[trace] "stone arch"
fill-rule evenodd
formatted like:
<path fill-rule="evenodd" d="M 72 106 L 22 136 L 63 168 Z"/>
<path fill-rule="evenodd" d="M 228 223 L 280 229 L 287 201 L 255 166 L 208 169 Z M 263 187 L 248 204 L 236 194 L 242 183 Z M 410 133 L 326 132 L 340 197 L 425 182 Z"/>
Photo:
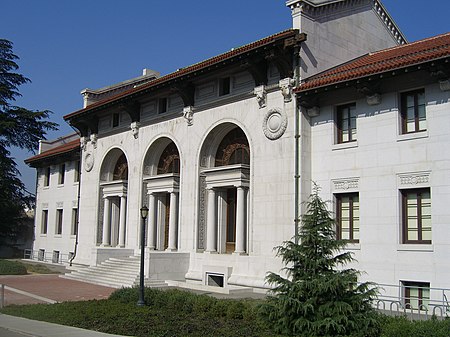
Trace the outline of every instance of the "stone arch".
<path fill-rule="evenodd" d="M 147 242 L 147 247 L 151 250 L 157 250 L 176 251 L 178 248 L 178 228 L 180 176 L 181 166 L 180 153 L 177 146 L 173 140 L 167 137 L 161 137 L 153 142 L 149 148 L 144 158 L 143 180 L 144 190 L 148 197 L 149 218 L 148 225 L 149 223 Z"/>
<path fill-rule="evenodd" d="M 113 148 L 107 153 L 102 162 L 100 170 L 100 182 L 99 187 L 100 191 L 99 210 L 99 220 L 97 240 L 103 247 L 117 247 L 124 248 L 126 243 L 127 213 L 128 172 L 128 160 L 124 152 L 118 148 Z"/>
<path fill-rule="evenodd" d="M 199 210 L 197 244 L 197 248 L 210 252 L 241 254 L 247 253 L 247 232 L 249 208 L 250 167 L 251 155 L 249 140 L 243 129 L 231 122 L 226 122 L 218 125 L 209 132 L 204 141 L 200 152 L 199 191 Z"/>

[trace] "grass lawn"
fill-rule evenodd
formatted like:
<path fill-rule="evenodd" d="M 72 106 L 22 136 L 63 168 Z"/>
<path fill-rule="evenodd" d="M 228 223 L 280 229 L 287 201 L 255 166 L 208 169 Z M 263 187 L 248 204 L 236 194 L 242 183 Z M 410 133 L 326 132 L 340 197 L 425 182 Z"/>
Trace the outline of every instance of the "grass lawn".
<path fill-rule="evenodd" d="M 259 314 L 258 307 L 264 300 L 226 300 L 213 298 L 205 295 L 196 295 L 185 291 L 175 290 L 168 290 L 164 291 L 147 288 L 145 294 L 146 307 L 137 307 L 138 293 L 138 288 L 126 288 L 118 290 L 107 300 L 99 300 L 79 302 L 68 302 L 56 304 L 46 304 L 15 306 L 9 306 L 3 309 L 0 313 L 99 331 L 107 333 L 142 337 L 147 336 L 213 336 L 234 337 L 245 336 L 271 337 L 282 336 L 276 334 Z M 380 315 L 381 330 L 379 336 L 351 336 L 355 337 L 450 337 L 450 319 L 441 321 L 433 320 L 412 322 L 402 317 L 392 318 Z"/>

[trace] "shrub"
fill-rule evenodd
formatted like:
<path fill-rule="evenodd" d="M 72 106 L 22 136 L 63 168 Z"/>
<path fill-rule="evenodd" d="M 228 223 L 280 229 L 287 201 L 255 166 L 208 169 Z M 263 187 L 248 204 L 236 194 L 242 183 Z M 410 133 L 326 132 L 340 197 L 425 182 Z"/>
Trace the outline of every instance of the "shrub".
<path fill-rule="evenodd" d="M 385 317 L 383 321 L 383 325 L 381 337 L 421 337 L 425 336 L 442 337 L 450 337 L 450 319 L 441 320 L 433 319 L 429 320 L 411 321 L 405 317 Z"/>
<path fill-rule="evenodd" d="M 27 274 L 27 270 L 25 266 L 21 263 L 17 261 L 1 260 L 0 261 L 0 275 L 23 275 Z"/>

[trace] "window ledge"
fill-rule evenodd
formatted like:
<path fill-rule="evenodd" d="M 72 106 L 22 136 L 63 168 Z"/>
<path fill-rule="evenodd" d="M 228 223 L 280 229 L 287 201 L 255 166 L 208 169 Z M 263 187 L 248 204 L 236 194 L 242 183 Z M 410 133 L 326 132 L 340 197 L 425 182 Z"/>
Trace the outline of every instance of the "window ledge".
<path fill-rule="evenodd" d="M 47 234 L 40 234 L 40 237 L 47 237 Z"/>
<path fill-rule="evenodd" d="M 62 234 L 55 234 L 55 236 L 53 237 L 58 238 L 62 238 Z"/>
<path fill-rule="evenodd" d="M 397 248 L 397 251 L 414 251 L 433 252 L 434 250 L 434 246 L 431 244 L 399 244 Z"/>
<path fill-rule="evenodd" d="M 64 187 L 64 184 L 59 184 L 58 183 L 57 188 L 61 188 Z"/>
<path fill-rule="evenodd" d="M 406 141 L 410 140 L 419 139 L 428 138 L 428 130 L 424 130 L 424 131 L 415 132 L 413 133 L 401 134 L 397 136 L 397 142 Z"/>
<path fill-rule="evenodd" d="M 76 235 L 75 234 L 71 234 L 70 237 L 71 239 L 75 239 L 76 237 Z"/>
<path fill-rule="evenodd" d="M 340 150 L 352 148 L 357 148 L 358 146 L 358 142 L 356 141 L 351 141 L 353 142 L 349 142 L 334 144 L 332 145 L 332 149 L 333 151 L 338 150 Z"/>
<path fill-rule="evenodd" d="M 345 247 L 346 250 L 361 250 L 361 244 L 359 243 L 347 243 Z"/>

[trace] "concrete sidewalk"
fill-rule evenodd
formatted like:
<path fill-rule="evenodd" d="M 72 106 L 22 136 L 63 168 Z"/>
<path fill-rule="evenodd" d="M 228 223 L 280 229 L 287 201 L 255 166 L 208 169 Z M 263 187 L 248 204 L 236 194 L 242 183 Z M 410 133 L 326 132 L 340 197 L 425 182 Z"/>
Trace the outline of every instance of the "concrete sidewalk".
<path fill-rule="evenodd" d="M 77 328 L 50 323 L 32 320 L 1 314 L 0 315 L 0 337 L 17 337 L 21 336 L 34 337 L 108 337 L 121 337 L 118 335 L 114 335 Z"/>

